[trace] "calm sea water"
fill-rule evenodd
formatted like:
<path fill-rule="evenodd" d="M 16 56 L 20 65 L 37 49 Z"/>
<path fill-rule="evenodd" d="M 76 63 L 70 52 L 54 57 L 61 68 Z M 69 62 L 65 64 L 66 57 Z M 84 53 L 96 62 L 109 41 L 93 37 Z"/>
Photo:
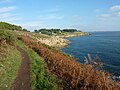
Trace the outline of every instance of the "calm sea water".
<path fill-rule="evenodd" d="M 79 62 L 83 63 L 84 57 L 86 56 L 87 58 L 88 53 L 91 54 L 92 57 L 95 57 L 96 54 L 98 54 L 101 60 L 104 64 L 103 69 L 111 73 L 116 76 L 119 76 L 120 78 L 120 31 L 115 31 L 117 32 L 94 32 L 90 33 L 93 34 L 89 36 L 77 37 L 68 38 L 66 39 L 70 40 L 69 46 L 61 49 L 64 52 L 71 55 L 76 58 Z"/>

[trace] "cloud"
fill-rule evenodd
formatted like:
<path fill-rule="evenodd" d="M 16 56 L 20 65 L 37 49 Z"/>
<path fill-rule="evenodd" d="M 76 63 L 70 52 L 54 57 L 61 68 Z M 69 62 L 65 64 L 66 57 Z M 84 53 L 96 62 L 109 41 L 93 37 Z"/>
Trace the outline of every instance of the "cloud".
<path fill-rule="evenodd" d="M 38 21 L 33 21 L 35 22 L 29 22 L 20 24 L 21 27 L 22 25 L 22 27 L 32 31 L 36 29 L 39 29 L 44 26 L 43 25 L 42 23 Z"/>
<path fill-rule="evenodd" d="M 101 14 L 101 17 L 110 17 L 112 15 L 108 14 Z"/>
<path fill-rule="evenodd" d="M 37 17 L 41 20 L 59 20 L 64 18 L 64 16 L 62 16 L 54 14 L 50 14 L 48 15 L 43 15 L 45 16 L 41 15 L 43 16 L 39 16 Z"/>
<path fill-rule="evenodd" d="M 119 11 L 120 9 L 120 5 L 114 5 L 116 6 L 112 6 L 110 9 L 110 10 L 115 11 Z"/>
<path fill-rule="evenodd" d="M 120 16 L 120 12 L 117 12 L 117 15 Z"/>
<path fill-rule="evenodd" d="M 95 27 L 94 25 L 91 27 L 95 29 L 93 30 L 119 30 L 120 24 L 119 26 L 120 20 L 120 6 L 119 5 L 115 5 L 115 6 L 110 7 L 106 9 L 97 15 L 97 21 L 95 21 Z M 103 12 L 105 13 L 102 13 Z"/>
<path fill-rule="evenodd" d="M 12 6 L 8 6 L 10 7 L 4 7 L 0 8 L 0 13 L 2 13 L 12 11 L 16 9 L 16 7 Z"/>
<path fill-rule="evenodd" d="M 2 21 L 7 22 L 11 22 L 11 23 L 16 21 L 21 20 L 21 18 L 13 17 L 9 18 L 2 19 Z"/>
<path fill-rule="evenodd" d="M 112 15 L 110 14 L 100 14 L 102 15 L 98 15 L 97 18 L 100 20 L 107 20 L 112 18 Z"/>
<path fill-rule="evenodd" d="M 119 19 L 120 17 L 119 18 L 120 14 L 120 5 L 116 5 L 114 6 L 113 6 L 109 8 L 105 11 L 103 11 L 107 13 L 105 14 L 96 15 L 98 16 L 96 17 L 100 20 L 110 20 Z"/>
<path fill-rule="evenodd" d="M 12 22 L 18 20 L 22 19 L 17 17 L 16 16 L 15 14 L 7 13 L 0 13 L 0 21 Z"/>
<path fill-rule="evenodd" d="M 0 15 L 0 19 L 4 19 L 9 18 L 15 16 L 13 14 L 7 13 L 1 13 Z"/>
<path fill-rule="evenodd" d="M 10 7 L 4 7 L 0 8 L 0 21 L 13 22 L 17 20 L 20 20 L 22 18 L 18 18 L 16 15 L 18 14 L 14 14 L 10 11 L 13 11 L 17 8 L 13 6 L 8 6 Z"/>
<path fill-rule="evenodd" d="M 1 3 L 9 2 L 11 0 L 0 0 L 0 4 Z"/>

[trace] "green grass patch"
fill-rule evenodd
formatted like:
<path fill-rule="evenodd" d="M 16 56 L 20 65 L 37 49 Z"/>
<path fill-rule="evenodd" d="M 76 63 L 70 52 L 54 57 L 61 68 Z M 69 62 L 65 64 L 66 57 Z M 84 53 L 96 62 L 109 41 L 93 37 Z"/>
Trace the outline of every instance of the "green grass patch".
<path fill-rule="evenodd" d="M 43 59 L 35 52 L 31 49 L 30 49 L 26 46 L 20 41 L 19 40 L 17 44 L 21 47 L 28 53 L 30 60 L 31 64 L 30 62 L 31 72 L 31 90 L 58 90 L 62 87 L 60 86 L 61 84 L 61 80 L 57 78 L 58 77 L 48 72 L 47 71 L 45 68 L 45 64 Z"/>
<path fill-rule="evenodd" d="M 3 50 L 1 51 L 3 52 L 0 51 L 0 90 L 7 90 L 11 87 L 10 86 L 16 77 L 18 71 L 21 61 L 21 56 L 19 52 L 20 51 L 16 51 L 18 50 L 13 46 L 7 45 L 2 45 L 4 46 L 0 46 L 0 50 Z"/>

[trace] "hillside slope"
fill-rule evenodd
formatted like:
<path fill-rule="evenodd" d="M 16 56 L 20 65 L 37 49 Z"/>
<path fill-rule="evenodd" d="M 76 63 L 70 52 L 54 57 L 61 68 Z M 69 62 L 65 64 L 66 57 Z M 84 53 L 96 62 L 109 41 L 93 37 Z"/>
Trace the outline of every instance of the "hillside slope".
<path fill-rule="evenodd" d="M 21 84 L 15 88 L 17 89 L 20 87 L 24 89 L 26 88 L 20 86 L 27 81 L 28 82 L 24 85 L 26 86 L 32 90 L 120 90 L 120 82 L 113 80 L 112 81 L 111 74 L 101 70 L 97 70 L 94 65 L 94 63 L 90 64 L 86 63 L 82 64 L 75 61 L 75 59 L 69 56 L 58 50 L 57 50 L 55 46 L 46 45 L 46 43 L 43 43 L 38 40 L 42 39 L 44 41 L 45 39 L 50 40 L 48 39 L 54 36 L 52 36 L 41 34 L 29 32 L 12 30 L 1 29 L 0 32 L 0 89 L 3 90 L 8 90 L 11 86 L 11 90 L 16 86 L 16 82 L 17 83 Z M 20 67 L 21 60 L 28 62 L 22 66 L 22 64 Z M 21 72 L 23 67 L 27 67 L 26 71 Z M 22 78 L 25 80 L 16 79 L 15 81 L 15 78 Z M 16 46 L 20 47 L 17 50 Z M 22 58 L 23 56 L 28 58 Z M 53 40 L 53 42 L 57 42 L 55 41 Z M 24 76 L 25 74 L 25 77 L 21 77 Z M 53 37 L 56 38 L 56 36 Z"/>
<path fill-rule="evenodd" d="M 56 76 L 51 73 L 47 72 L 47 70 L 45 68 L 44 60 L 40 57 L 31 49 L 30 49 L 17 39 L 15 35 L 14 35 L 12 31 L 6 30 L 0 30 L 0 90 L 10 90 L 8 89 L 14 90 L 18 90 L 20 89 L 25 90 L 29 88 L 33 90 L 52 90 L 58 90 L 60 88 L 61 82 Z M 28 62 L 28 56 L 30 60 L 30 62 Z M 16 46 L 17 46 L 21 47 L 17 49 Z M 22 50 L 20 49 L 25 49 L 23 50 L 21 51 Z M 21 53 L 20 55 L 20 51 Z M 25 58 L 26 56 L 27 58 Z M 22 59 L 22 63 L 21 61 Z M 20 65 L 21 63 L 21 67 Z M 30 72 L 29 70 L 30 68 Z M 30 76 L 30 80 L 29 78 Z"/>
<path fill-rule="evenodd" d="M 64 89 L 71 90 L 97 90 L 118 90 L 120 89 L 120 85 L 119 82 L 114 81 L 111 79 L 110 78 L 110 74 L 106 72 L 99 70 L 93 69 L 95 68 L 91 65 L 87 64 L 81 64 L 75 61 L 71 58 L 56 50 L 55 49 L 42 44 L 38 43 L 34 40 L 29 37 L 23 36 L 18 38 L 24 42 L 24 43 L 35 51 L 42 57 L 43 57 L 47 65 L 47 69 L 51 72 L 58 76 L 59 77 L 64 81 Z"/>

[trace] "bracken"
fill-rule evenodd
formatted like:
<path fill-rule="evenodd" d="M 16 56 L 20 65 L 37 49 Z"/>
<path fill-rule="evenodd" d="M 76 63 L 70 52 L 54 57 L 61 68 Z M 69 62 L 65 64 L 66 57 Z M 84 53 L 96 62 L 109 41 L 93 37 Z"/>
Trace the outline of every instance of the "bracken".
<path fill-rule="evenodd" d="M 47 65 L 47 69 L 51 72 L 55 74 L 59 77 L 64 81 L 64 90 L 120 90 L 120 86 L 119 82 L 115 81 L 114 81 L 111 79 L 109 74 L 103 71 L 94 69 L 92 66 L 93 65 L 85 64 L 81 64 L 75 61 L 76 60 L 71 60 L 71 58 L 67 57 L 62 53 L 56 50 L 48 48 L 47 46 L 41 44 L 36 42 L 36 41 L 31 39 L 30 37 L 22 36 L 18 38 L 18 39 L 22 40 L 24 43 L 35 51 L 42 57 L 43 57 Z"/>

